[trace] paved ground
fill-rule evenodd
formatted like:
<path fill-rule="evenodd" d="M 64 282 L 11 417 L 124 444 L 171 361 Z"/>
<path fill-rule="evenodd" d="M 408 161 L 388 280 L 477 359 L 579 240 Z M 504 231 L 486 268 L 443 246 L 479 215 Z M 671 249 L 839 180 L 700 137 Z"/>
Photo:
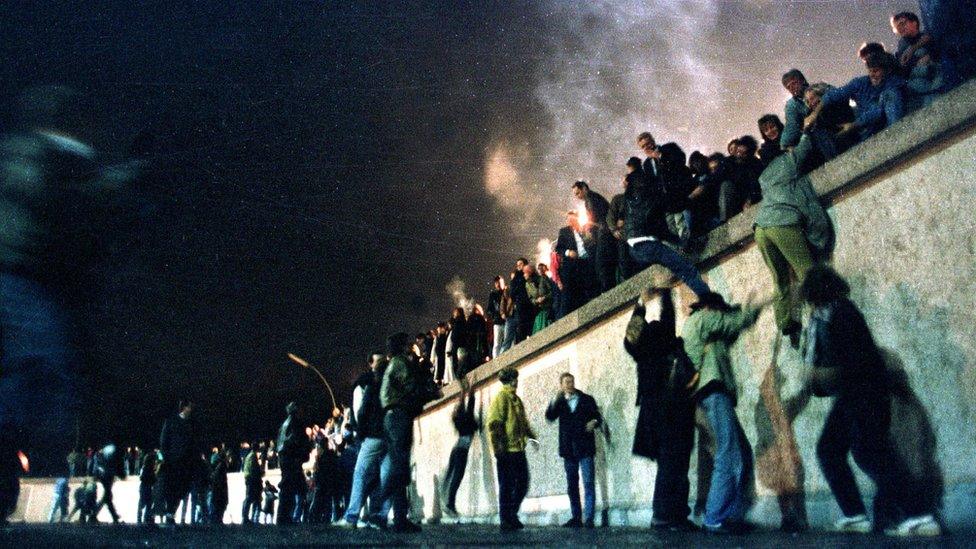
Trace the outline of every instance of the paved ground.
<path fill-rule="evenodd" d="M 372 530 L 351 531 L 327 526 L 308 527 L 300 526 L 280 528 L 268 526 L 198 526 L 167 528 L 149 528 L 125 525 L 117 527 L 108 526 L 14 524 L 0 531 L 0 547 L 131 547 L 168 546 L 172 547 L 321 546 L 393 547 L 398 546 L 445 547 L 449 546 L 622 547 L 749 547 L 791 549 L 810 547 L 976 547 L 976 531 L 962 532 L 936 539 L 894 540 L 881 535 L 854 536 L 815 532 L 794 535 L 763 531 L 743 537 L 718 537 L 695 533 L 659 533 L 645 529 L 621 528 L 586 530 L 568 530 L 560 528 L 528 528 L 520 532 L 502 533 L 495 527 L 484 525 L 447 526 L 439 525 L 425 526 L 423 533 L 402 535 Z"/>

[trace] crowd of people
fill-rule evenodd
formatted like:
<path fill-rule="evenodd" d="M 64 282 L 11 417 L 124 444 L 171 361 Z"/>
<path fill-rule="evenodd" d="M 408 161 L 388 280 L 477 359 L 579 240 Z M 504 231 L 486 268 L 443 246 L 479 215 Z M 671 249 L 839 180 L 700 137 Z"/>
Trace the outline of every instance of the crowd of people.
<path fill-rule="evenodd" d="M 635 142 L 645 158 L 631 157 L 622 167 L 622 192 L 608 200 L 579 180 L 570 189 L 582 207 L 568 212 L 547 263 L 518 259 L 509 275 L 496 277 L 485 306 L 454 309 L 450 320 L 415 338 L 401 332 L 388 337 L 385 350 L 368 354 L 368 367 L 355 382 L 352 407 L 335 411 L 324 427 L 307 425 L 299 405 L 290 402 L 276 441 L 201 451 L 192 402 L 184 399 L 163 426 L 158 450 L 145 452 L 113 446 L 71 453 L 72 474 L 90 477 L 75 494 L 75 508 L 68 514 L 68 480 L 59 479 L 50 520 L 68 520 L 78 511 L 82 521 L 93 521 L 104 506 L 118 523 L 111 490 L 115 479 L 138 474 L 140 482 L 139 522 L 224 522 L 228 501 L 228 471 L 241 470 L 246 492 L 241 515 L 244 522 L 319 522 L 417 532 L 421 527 L 407 518 L 413 422 L 426 403 L 440 397 L 440 386 L 456 379 L 463 388 L 452 417 L 458 434 L 442 484 L 445 515 L 457 515 L 456 500 L 474 433 L 485 427 L 497 468 L 499 525 L 504 531 L 523 528 L 517 513 L 530 483 L 526 450 L 536 438 L 517 390 L 518 370 L 508 367 L 498 373 L 503 389 L 491 400 L 485 418 L 477 418 L 465 374 L 650 265 L 663 265 L 698 296 L 679 339 L 669 289 L 646 289 L 638 298 L 623 343 L 637 364 L 637 403 L 640 407 L 633 452 L 657 460 L 652 526 L 673 530 L 699 529 L 689 518 L 688 471 L 696 408 L 705 416 L 716 449 L 701 529 L 716 534 L 745 533 L 753 486 L 752 451 L 736 415 L 737 383 L 731 346 L 771 303 L 778 329 L 797 348 L 804 328 L 808 332 L 805 360 L 813 367 L 812 391 L 819 396 L 837 396 L 816 448 L 822 471 L 844 515 L 834 525 L 842 532 L 867 532 L 883 526 L 892 535 L 938 535 L 942 529 L 936 518 L 939 502 L 917 496 L 910 479 L 917 478 L 892 447 L 885 362 L 842 277 L 827 265 L 834 242 L 831 224 L 805 174 L 932 100 L 971 74 L 940 52 L 938 39 L 921 30 L 919 17 L 907 11 L 890 18 L 900 43 L 894 53 L 873 42 L 858 49 L 866 74 L 838 87 L 822 82 L 812 83 L 796 68 L 783 74 L 782 85 L 790 94 L 782 117 L 766 113 L 756 123 L 763 143 L 748 134 L 730 141 L 726 153 L 685 153 L 676 142 L 660 144 L 646 131 Z M 748 208 L 756 207 L 755 241 L 772 275 L 775 294 L 770 302 L 730 305 L 706 283 L 687 255 L 712 228 Z M 559 454 L 564 461 L 572 517 L 567 527 L 594 527 L 594 434 L 603 423 L 596 400 L 576 388 L 573 375 L 559 377 L 559 391 L 546 410 L 545 420 L 559 422 Z M 874 523 L 869 519 L 846 456 L 850 455 L 878 487 Z M 813 312 L 805 328 L 793 296 L 793 284 Z M 647 304 L 660 299 L 660 318 L 647 322 Z M 282 478 L 276 487 L 263 477 L 276 464 Z"/>
<path fill-rule="evenodd" d="M 810 81 L 802 71 L 793 68 L 782 75 L 782 85 L 789 94 L 782 116 L 770 113 L 757 118 L 757 128 L 762 143 L 750 134 L 730 139 L 725 152 L 686 152 L 674 141 L 659 145 L 650 131 L 637 135 L 637 147 L 645 158 L 630 157 L 622 167 L 622 189 L 609 200 L 581 180 L 571 184 L 572 195 L 580 207 L 568 211 L 549 254 L 535 264 L 520 257 L 507 276 L 496 276 L 486 301 L 454 309 L 450 318 L 416 339 L 438 383 L 450 383 L 475 367 L 495 357 L 651 264 L 663 264 L 700 296 L 709 290 L 684 253 L 702 248 L 708 232 L 748 208 L 758 206 L 756 240 L 774 276 L 778 299 L 776 310 L 778 326 L 797 343 L 798 323 L 786 313 L 790 268 L 800 279 L 818 257 L 828 255 L 833 244 L 827 220 L 810 189 L 790 183 L 902 118 L 908 112 L 928 104 L 959 82 L 962 75 L 948 56 L 941 55 L 938 41 L 922 29 L 919 16 L 909 11 L 894 14 L 889 21 L 899 41 L 893 52 L 880 43 L 863 43 L 856 51 L 866 73 L 842 85 Z M 813 249 L 809 251 L 798 233 L 802 221 Z"/>

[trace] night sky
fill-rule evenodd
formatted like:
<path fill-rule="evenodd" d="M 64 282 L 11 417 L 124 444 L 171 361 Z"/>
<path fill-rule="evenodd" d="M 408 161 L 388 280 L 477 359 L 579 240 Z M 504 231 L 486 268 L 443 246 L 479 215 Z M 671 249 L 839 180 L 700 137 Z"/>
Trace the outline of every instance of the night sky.
<path fill-rule="evenodd" d="M 129 215 L 101 228 L 105 249 L 88 276 L 94 289 L 77 321 L 85 352 L 86 412 L 81 426 L 82 442 L 151 443 L 181 394 L 194 398 L 209 441 L 270 437 L 290 399 L 298 399 L 319 417 L 330 408 L 319 378 L 285 358 L 291 351 L 320 366 L 345 401 L 371 349 L 382 349 L 386 334 L 424 331 L 447 316 L 454 300 L 446 288 L 455 279 L 477 300 L 485 300 L 492 276 L 507 272 L 518 255 L 534 256 L 538 240 L 554 237 L 571 202 L 570 183 L 583 178 L 608 198 L 617 192 L 638 132 L 650 129 L 660 143 L 675 140 L 686 150 L 721 151 L 729 138 L 756 131 L 755 120 L 765 112 L 783 113 L 782 72 L 796 65 L 813 81 L 841 84 L 862 71 L 854 50 L 863 40 L 896 43 L 886 20 L 895 11 L 918 8 L 914 1 L 794 0 L 667 0 L 612 2 L 278 2 L 113 0 L 101 2 L 5 2 L 0 5 L 0 100 L 8 106 L 22 89 L 37 84 L 66 84 L 80 93 L 89 107 L 81 136 L 111 161 L 121 160 L 134 137 L 143 132 L 156 137 L 150 168 L 135 184 Z"/>

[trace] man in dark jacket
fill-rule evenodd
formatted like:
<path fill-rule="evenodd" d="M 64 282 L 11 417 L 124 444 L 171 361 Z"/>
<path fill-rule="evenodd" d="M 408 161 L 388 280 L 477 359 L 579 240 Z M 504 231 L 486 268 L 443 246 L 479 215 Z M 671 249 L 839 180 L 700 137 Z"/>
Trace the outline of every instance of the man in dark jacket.
<path fill-rule="evenodd" d="M 258 458 L 256 445 L 252 444 L 250 452 L 244 457 L 243 462 L 242 470 L 245 483 L 245 496 L 242 509 L 242 523 L 247 524 L 256 520 L 261 505 L 263 470 Z"/>
<path fill-rule="evenodd" d="M 380 394 L 380 402 L 385 412 L 383 422 L 390 464 L 390 473 L 381 481 L 382 500 L 391 500 L 394 513 L 393 531 L 408 533 L 420 531 L 420 527 L 407 519 L 408 508 L 407 489 L 410 482 L 410 452 L 412 448 L 412 432 L 413 420 L 421 411 L 425 403 L 434 398 L 433 382 L 429 375 L 418 363 L 415 356 L 409 349 L 409 335 L 398 332 L 387 339 L 389 363 L 383 377 Z"/>
<path fill-rule="evenodd" d="M 516 335 L 513 343 L 516 344 L 524 340 L 531 334 L 535 313 L 535 307 L 528 296 L 526 289 L 526 280 L 523 273 L 524 267 L 529 264 L 527 258 L 520 258 L 516 260 L 515 269 L 515 273 L 510 285 L 510 295 L 512 299 L 514 307 L 513 318 L 516 318 L 515 327 Z"/>
<path fill-rule="evenodd" d="M 628 180 L 625 195 L 627 210 L 625 225 L 628 238 L 629 251 L 639 270 L 657 263 L 667 268 L 682 280 L 699 296 L 709 292 L 709 287 L 702 279 L 698 270 L 691 262 L 667 246 L 664 241 L 674 239 L 668 228 L 665 216 L 669 212 L 680 211 L 679 207 L 673 207 L 669 204 L 657 178 L 650 178 L 635 171 L 627 176 Z"/>
<path fill-rule="evenodd" d="M 161 433 L 160 442 L 161 461 L 160 466 L 160 480 L 162 484 L 165 507 L 164 524 L 175 524 L 174 515 L 179 504 L 188 494 L 193 483 L 197 457 L 194 427 L 191 421 L 193 403 L 185 399 L 179 402 L 179 413 L 166 420 Z"/>
<path fill-rule="evenodd" d="M 212 456 L 210 462 L 210 469 L 211 491 L 209 497 L 208 506 L 209 522 L 216 524 L 223 524 L 223 520 L 229 501 L 229 496 L 228 481 L 227 477 L 228 469 L 226 453 L 218 449 Z"/>
<path fill-rule="evenodd" d="M 294 402 L 290 402 L 286 408 L 287 416 L 280 428 L 278 442 L 280 458 L 281 480 L 279 484 L 280 498 L 277 514 L 277 524 L 290 524 L 295 521 L 294 517 L 296 506 L 301 506 L 307 493 L 307 485 L 302 469 L 302 464 L 308 459 L 311 448 L 311 442 L 306 434 L 300 407 Z"/>
<path fill-rule="evenodd" d="M 689 489 L 688 471 L 693 442 L 695 408 L 692 399 L 677 399 L 665 389 L 668 355 L 682 346 L 681 340 L 675 336 L 675 313 L 670 290 L 653 290 L 645 289 L 638 300 L 627 328 L 624 347 L 637 363 L 637 404 L 640 408 L 633 446 L 633 454 L 657 461 L 657 473 L 654 486 L 652 527 L 674 530 L 690 530 L 695 528 L 687 518 L 690 512 L 688 507 Z M 645 318 L 647 304 L 653 299 L 655 292 L 661 295 L 659 319 L 648 323 Z"/>
<path fill-rule="evenodd" d="M 583 229 L 588 232 L 595 243 L 596 251 L 593 264 L 601 287 L 601 291 L 607 291 L 617 284 L 615 275 L 617 258 L 616 242 L 606 223 L 610 205 L 606 198 L 590 189 L 585 181 L 578 181 L 573 184 L 572 190 L 575 198 L 582 202 L 587 214 L 587 224 Z"/>
<path fill-rule="evenodd" d="M 580 224 L 577 211 L 569 210 L 567 214 L 567 225 L 559 230 L 555 250 L 559 257 L 559 277 L 563 285 L 562 309 L 557 316 L 562 317 L 583 305 L 594 295 L 595 286 L 594 281 L 593 259 L 595 252 L 593 241 L 586 236 Z"/>
<path fill-rule="evenodd" d="M 595 508 L 595 480 L 594 469 L 595 441 L 594 432 L 603 421 L 593 397 L 576 389 L 574 377 L 571 373 L 563 373 L 560 377 L 560 392 L 550 403 L 546 411 L 546 419 L 550 422 L 559 419 L 559 454 L 564 460 L 572 518 L 563 526 L 593 528 Z M 585 499 L 581 510 L 579 488 L 579 476 L 582 470 Z"/>

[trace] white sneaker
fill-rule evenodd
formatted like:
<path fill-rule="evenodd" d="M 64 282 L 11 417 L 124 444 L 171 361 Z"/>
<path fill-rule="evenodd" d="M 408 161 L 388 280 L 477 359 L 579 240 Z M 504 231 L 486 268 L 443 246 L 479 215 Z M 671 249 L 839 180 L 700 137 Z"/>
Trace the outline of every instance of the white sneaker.
<path fill-rule="evenodd" d="M 872 525 L 866 514 L 861 514 L 851 517 L 843 517 L 834 522 L 834 531 L 846 533 L 870 533 L 872 530 Z"/>
<path fill-rule="evenodd" d="M 941 527 L 932 514 L 922 516 L 909 518 L 894 526 L 885 530 L 884 535 L 902 537 L 911 537 L 915 536 L 934 537 L 939 536 L 943 533 Z"/>

